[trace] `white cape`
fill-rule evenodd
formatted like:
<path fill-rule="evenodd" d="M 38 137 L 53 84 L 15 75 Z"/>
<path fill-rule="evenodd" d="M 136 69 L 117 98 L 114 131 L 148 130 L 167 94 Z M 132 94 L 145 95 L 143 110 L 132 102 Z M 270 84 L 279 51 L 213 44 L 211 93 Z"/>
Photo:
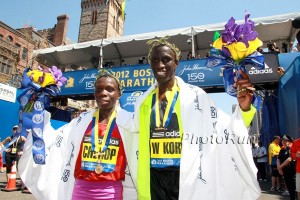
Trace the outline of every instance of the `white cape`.
<path fill-rule="evenodd" d="M 215 200 L 256 200 L 260 195 L 260 188 L 256 178 L 257 170 L 253 161 L 251 150 L 251 145 L 247 142 L 248 136 L 248 132 L 238 107 L 235 112 L 231 117 L 215 107 L 214 103 L 202 89 L 185 83 L 178 77 L 176 77 L 180 90 L 180 105 L 183 130 L 182 149 L 180 171 L 180 182 L 179 199 L 182 200 L 210 199 Z M 118 112 L 117 120 L 118 126 L 123 138 L 128 163 L 135 185 L 137 185 L 137 176 L 138 164 L 137 160 L 139 136 L 139 108 L 145 99 L 155 88 L 155 84 L 139 99 L 135 106 L 135 113 L 133 114 L 122 110 Z M 139 199 L 143 199 L 143 195 L 139 193 Z"/>
<path fill-rule="evenodd" d="M 36 199 L 45 200 L 67 200 L 71 199 L 75 180 L 74 175 L 75 166 L 83 136 L 88 125 L 92 119 L 94 111 L 90 111 L 81 114 L 80 116 L 73 120 L 68 124 L 55 131 L 50 124 L 50 119 L 45 120 L 44 135 L 44 139 L 47 151 L 46 152 L 46 165 L 38 165 L 34 163 L 32 156 L 32 137 L 30 134 L 24 146 L 24 152 L 19 162 L 18 169 L 21 179 Z M 124 189 L 123 190 L 123 195 L 124 199 L 137 199 L 135 189 L 131 181 L 131 177 L 126 173 L 125 182 L 123 182 Z"/>

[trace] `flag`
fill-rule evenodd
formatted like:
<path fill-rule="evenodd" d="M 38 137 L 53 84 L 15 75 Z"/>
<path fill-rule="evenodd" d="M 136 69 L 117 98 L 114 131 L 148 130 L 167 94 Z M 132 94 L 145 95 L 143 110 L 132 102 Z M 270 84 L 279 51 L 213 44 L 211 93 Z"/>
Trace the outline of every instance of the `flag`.
<path fill-rule="evenodd" d="M 125 19 L 125 11 L 126 1 L 124 0 L 121 5 L 122 16 L 123 22 Z"/>

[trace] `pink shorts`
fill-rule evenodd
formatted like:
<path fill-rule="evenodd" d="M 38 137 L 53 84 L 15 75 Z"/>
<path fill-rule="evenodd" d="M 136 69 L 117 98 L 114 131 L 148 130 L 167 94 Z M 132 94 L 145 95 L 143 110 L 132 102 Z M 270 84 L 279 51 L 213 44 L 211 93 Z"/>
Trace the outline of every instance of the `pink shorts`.
<path fill-rule="evenodd" d="M 123 186 L 121 181 L 104 181 L 98 182 L 92 181 L 88 181 L 77 179 L 76 178 L 74 189 L 73 188 L 72 200 L 84 200 L 88 199 L 93 200 L 122 200 Z"/>

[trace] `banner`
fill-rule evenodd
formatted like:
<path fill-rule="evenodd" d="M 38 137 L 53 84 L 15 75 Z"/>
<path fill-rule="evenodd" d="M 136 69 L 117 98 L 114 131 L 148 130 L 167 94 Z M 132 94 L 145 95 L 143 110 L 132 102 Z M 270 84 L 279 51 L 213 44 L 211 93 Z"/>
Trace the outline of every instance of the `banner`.
<path fill-rule="evenodd" d="M 0 83 L 0 99 L 3 100 L 14 103 L 16 102 L 16 97 L 17 89 L 8 85 L 7 85 Z"/>
<path fill-rule="evenodd" d="M 204 88 L 211 87 L 224 87 L 222 72 L 224 65 L 220 65 L 210 68 L 205 66 L 207 59 L 196 59 L 192 60 L 180 61 L 177 69 L 176 70 L 176 75 L 182 78 L 187 83 Z M 148 89 L 155 81 L 151 68 L 149 64 L 142 64 L 140 65 L 135 65 L 106 68 L 109 70 L 120 80 L 125 92 L 144 91 Z M 60 96 L 71 95 L 89 95 L 94 93 L 94 83 L 98 73 L 98 69 L 89 69 L 91 70 L 72 71 L 63 73 L 63 76 L 68 79 L 67 83 L 61 89 Z M 251 81 L 252 83 L 271 82 L 278 82 L 279 76 L 276 72 L 278 66 L 278 60 L 273 57 L 278 55 L 267 54 L 269 55 L 264 55 L 266 65 L 264 70 L 259 70 L 246 67 Z"/>

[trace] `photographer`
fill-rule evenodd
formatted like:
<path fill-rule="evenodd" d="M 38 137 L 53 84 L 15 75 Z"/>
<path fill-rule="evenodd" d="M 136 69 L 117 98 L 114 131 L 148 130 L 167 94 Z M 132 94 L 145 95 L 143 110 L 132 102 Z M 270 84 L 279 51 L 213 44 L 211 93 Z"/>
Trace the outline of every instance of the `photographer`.
<path fill-rule="evenodd" d="M 280 51 L 275 42 L 273 44 L 272 41 L 269 41 L 267 44 L 268 52 L 280 52 Z"/>

